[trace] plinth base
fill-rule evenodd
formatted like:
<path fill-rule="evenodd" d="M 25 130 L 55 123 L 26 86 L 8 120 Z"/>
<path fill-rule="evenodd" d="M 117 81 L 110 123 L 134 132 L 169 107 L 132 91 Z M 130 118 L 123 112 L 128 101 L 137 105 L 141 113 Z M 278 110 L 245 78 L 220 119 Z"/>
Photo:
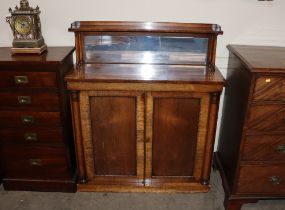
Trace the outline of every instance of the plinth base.
<path fill-rule="evenodd" d="M 41 54 L 45 51 L 47 50 L 47 46 L 46 44 L 41 47 L 39 48 L 13 48 L 15 47 L 11 48 L 11 53 L 14 54 Z"/>

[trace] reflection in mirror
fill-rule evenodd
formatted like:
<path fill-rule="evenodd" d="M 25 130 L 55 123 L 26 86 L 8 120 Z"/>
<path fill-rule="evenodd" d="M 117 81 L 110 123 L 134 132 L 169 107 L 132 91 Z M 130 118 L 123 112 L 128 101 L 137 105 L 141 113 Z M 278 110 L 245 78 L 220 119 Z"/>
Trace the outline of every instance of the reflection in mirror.
<path fill-rule="evenodd" d="M 109 35 L 89 35 L 84 38 L 85 46 L 85 59 L 86 63 L 137 63 L 160 64 L 194 64 L 205 65 L 207 61 L 208 43 L 208 38 L 201 38 L 181 36 L 162 36 L 154 35 L 150 36 L 146 35 L 129 36 Z"/>

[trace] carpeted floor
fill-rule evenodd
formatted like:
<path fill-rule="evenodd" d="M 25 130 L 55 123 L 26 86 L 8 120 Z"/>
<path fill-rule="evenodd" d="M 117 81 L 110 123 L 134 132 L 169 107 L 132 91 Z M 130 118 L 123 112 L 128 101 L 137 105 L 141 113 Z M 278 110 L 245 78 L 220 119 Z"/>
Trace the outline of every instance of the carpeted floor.
<path fill-rule="evenodd" d="M 51 193 L 16 191 L 4 191 L 2 186 L 0 190 L 0 210 L 223 210 L 223 197 L 224 195 L 219 174 L 214 172 L 211 179 L 212 185 L 212 190 L 208 193 L 184 194 L 172 194 L 164 193 L 160 194 L 152 193 L 85 193 L 81 192 L 75 193 Z M 256 204 L 247 204 L 243 206 L 242 210 L 285 210 L 285 200 L 278 200 L 274 201 L 260 201 Z"/>

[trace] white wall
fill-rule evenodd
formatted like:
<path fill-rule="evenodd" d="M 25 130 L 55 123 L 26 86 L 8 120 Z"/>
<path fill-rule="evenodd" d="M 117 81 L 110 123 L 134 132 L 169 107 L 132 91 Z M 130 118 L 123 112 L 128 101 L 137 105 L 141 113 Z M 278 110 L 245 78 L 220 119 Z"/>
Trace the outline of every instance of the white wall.
<path fill-rule="evenodd" d="M 245 44 L 285 46 L 285 11 L 285 0 L 275 0 L 272 2 L 266 2 L 254 0 L 81 0 L 77 1 L 67 0 L 29 0 L 31 6 L 39 5 L 42 12 L 41 16 L 44 39 L 49 46 L 61 46 L 74 44 L 74 35 L 66 30 L 74 20 L 114 20 L 137 21 L 182 22 L 215 23 L 220 24 L 224 31 L 224 35 L 219 37 L 218 41 L 217 58 L 217 65 L 225 76 L 226 70 L 228 53 L 226 47 L 229 44 Z M 0 46 L 11 46 L 13 37 L 8 24 L 5 23 L 5 17 L 9 15 L 8 8 L 19 4 L 20 0 L 1 0 L 0 7 Z"/>

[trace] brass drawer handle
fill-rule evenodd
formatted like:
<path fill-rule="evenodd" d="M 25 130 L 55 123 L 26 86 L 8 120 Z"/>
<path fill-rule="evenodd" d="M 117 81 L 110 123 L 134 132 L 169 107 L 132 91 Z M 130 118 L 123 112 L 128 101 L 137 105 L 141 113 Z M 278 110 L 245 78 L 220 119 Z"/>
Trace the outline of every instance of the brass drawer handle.
<path fill-rule="evenodd" d="M 41 166 L 42 165 L 42 161 L 39 159 L 30 159 L 29 162 L 31 166 Z"/>
<path fill-rule="evenodd" d="M 15 81 L 15 84 L 25 84 L 29 83 L 28 77 L 26 76 L 16 76 L 14 77 Z"/>
<path fill-rule="evenodd" d="M 282 145 L 278 145 L 276 148 L 276 152 L 280 153 L 285 154 L 285 145 L 284 144 Z"/>
<path fill-rule="evenodd" d="M 27 141 L 38 141 L 38 138 L 36 133 L 25 133 L 24 136 L 24 140 Z"/>
<path fill-rule="evenodd" d="M 18 96 L 18 103 L 21 104 L 31 104 L 32 103 L 31 96 Z"/>
<path fill-rule="evenodd" d="M 269 181 L 273 184 L 271 185 L 281 185 L 279 184 L 283 183 L 283 181 L 280 177 L 276 176 L 271 176 L 273 177 L 269 177 Z"/>
<path fill-rule="evenodd" d="M 25 115 L 21 117 L 21 119 L 22 123 L 26 124 L 30 124 L 34 123 L 34 117 L 32 116 Z"/>
<path fill-rule="evenodd" d="M 270 83 L 271 82 L 271 78 L 266 78 L 265 81 L 266 83 Z"/>

